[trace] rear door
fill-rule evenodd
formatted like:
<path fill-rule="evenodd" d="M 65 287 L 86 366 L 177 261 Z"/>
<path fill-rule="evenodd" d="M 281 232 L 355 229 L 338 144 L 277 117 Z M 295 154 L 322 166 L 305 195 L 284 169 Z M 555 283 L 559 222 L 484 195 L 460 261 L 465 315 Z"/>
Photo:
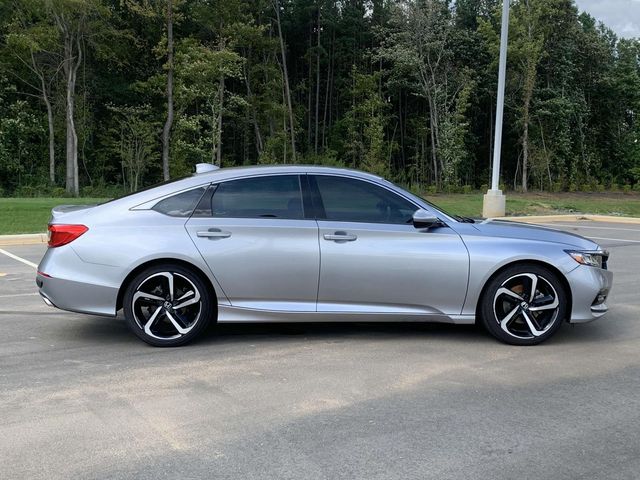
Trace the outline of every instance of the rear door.
<path fill-rule="evenodd" d="M 315 311 L 318 283 L 319 256 L 318 229 L 314 219 L 305 219 L 305 207 L 302 197 L 299 174 L 285 175 L 268 175 L 228 180 L 212 186 L 186 225 L 188 232 L 233 306 L 259 309 L 293 311 Z"/>
<path fill-rule="evenodd" d="M 378 313 L 460 314 L 466 293 L 468 276 L 468 253 L 459 235 L 450 228 L 416 229 L 412 223 L 412 215 L 419 206 L 383 186 L 361 179 L 327 175 L 309 175 L 318 213 L 319 237 L 321 252 L 318 311 Z"/>

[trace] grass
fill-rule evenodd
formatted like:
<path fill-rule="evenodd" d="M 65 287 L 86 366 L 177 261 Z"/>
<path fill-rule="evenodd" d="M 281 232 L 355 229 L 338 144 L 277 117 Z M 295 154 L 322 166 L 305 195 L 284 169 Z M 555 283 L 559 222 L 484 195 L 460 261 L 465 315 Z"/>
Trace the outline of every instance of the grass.
<path fill-rule="evenodd" d="M 0 234 L 42 233 L 46 231 L 51 209 L 55 206 L 65 204 L 87 204 L 98 203 L 105 200 L 96 198 L 0 198 Z"/>
<path fill-rule="evenodd" d="M 640 217 L 640 194 L 606 193 L 507 193 L 507 215 L 536 215 L 578 213 L 589 214 L 597 214 Z M 0 234 L 38 233 L 45 231 L 50 212 L 54 206 L 64 204 L 89 204 L 105 201 L 99 198 L 0 198 Z M 482 193 L 472 193 L 470 194 L 438 194 L 425 197 L 448 212 L 466 216 L 479 217 L 482 211 Z"/>
<path fill-rule="evenodd" d="M 640 217 L 640 195 L 634 193 L 628 194 L 613 192 L 599 193 L 506 193 L 506 215 L 537 215 L 570 214 L 574 213 Z M 440 194 L 425 196 L 431 202 L 441 207 L 448 212 L 466 216 L 475 217 L 481 216 L 482 210 L 482 193 L 473 193 L 471 194 Z"/>

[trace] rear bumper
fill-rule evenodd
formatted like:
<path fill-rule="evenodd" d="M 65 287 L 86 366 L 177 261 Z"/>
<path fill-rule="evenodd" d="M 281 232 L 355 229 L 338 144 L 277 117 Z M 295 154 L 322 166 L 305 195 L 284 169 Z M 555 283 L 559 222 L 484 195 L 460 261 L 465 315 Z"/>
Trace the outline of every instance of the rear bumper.
<path fill-rule="evenodd" d="M 39 292 L 46 304 L 61 309 L 80 313 L 84 313 L 108 316 L 116 316 L 115 308 L 118 291 L 118 289 L 105 286 L 85 283 L 64 279 L 52 277 L 46 277 L 42 275 L 37 275 L 36 282 L 39 288 Z"/>
<path fill-rule="evenodd" d="M 568 274 L 566 277 L 571 289 L 572 297 L 572 311 L 570 323 L 583 323 L 592 321 L 605 315 L 608 310 L 607 299 L 612 286 L 613 277 L 613 273 L 610 271 L 587 266 L 579 266 Z"/>
<path fill-rule="evenodd" d="M 47 250 L 39 266 L 36 281 L 41 296 L 48 305 L 61 309 L 75 312 L 109 316 L 115 316 L 119 284 L 114 278 L 116 273 L 113 267 L 86 263 L 79 258 L 69 245 Z"/>

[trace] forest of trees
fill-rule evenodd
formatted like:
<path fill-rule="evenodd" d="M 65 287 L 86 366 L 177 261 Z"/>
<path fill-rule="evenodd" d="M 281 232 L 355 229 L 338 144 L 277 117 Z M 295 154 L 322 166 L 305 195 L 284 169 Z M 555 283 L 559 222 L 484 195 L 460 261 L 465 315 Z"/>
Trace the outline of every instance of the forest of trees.
<path fill-rule="evenodd" d="M 489 183 L 495 108 L 501 1 L 487 0 L 0 0 L 0 195 L 111 195 L 193 172 L 195 163 L 211 162 L 225 167 L 261 163 L 312 163 L 344 166 L 371 171 L 421 191 L 482 189 Z M 578 9 L 572 0 L 511 0 L 502 172 L 505 188 L 553 190 L 640 189 L 640 40 L 619 38 L 609 29 Z"/>

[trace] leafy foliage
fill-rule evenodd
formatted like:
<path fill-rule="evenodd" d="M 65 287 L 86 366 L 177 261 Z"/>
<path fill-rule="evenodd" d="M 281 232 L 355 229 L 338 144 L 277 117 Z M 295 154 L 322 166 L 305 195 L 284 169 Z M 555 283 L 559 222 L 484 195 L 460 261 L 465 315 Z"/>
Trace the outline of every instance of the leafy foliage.
<path fill-rule="evenodd" d="M 423 190 L 466 190 L 488 184 L 493 137 L 501 2 L 492 0 L 16 0 L 0 3 L 0 191 L 6 195 L 66 188 L 67 192 L 126 191 L 161 180 L 162 127 L 167 117 L 167 18 L 170 10 L 173 18 L 173 100 L 175 116 L 170 133 L 170 172 L 172 177 L 189 173 L 197 162 L 213 162 L 225 166 L 296 161 L 361 168 Z M 510 187 L 525 190 L 596 190 L 618 185 L 628 191 L 640 188 L 640 41 L 620 38 L 586 13 L 579 13 L 573 0 L 512 0 L 503 145 L 502 180 Z M 79 188 L 69 188 L 69 167 L 79 179 Z M 76 136 L 77 158 L 67 153 Z M 77 71 L 72 78 L 68 73 L 72 65 Z"/>

